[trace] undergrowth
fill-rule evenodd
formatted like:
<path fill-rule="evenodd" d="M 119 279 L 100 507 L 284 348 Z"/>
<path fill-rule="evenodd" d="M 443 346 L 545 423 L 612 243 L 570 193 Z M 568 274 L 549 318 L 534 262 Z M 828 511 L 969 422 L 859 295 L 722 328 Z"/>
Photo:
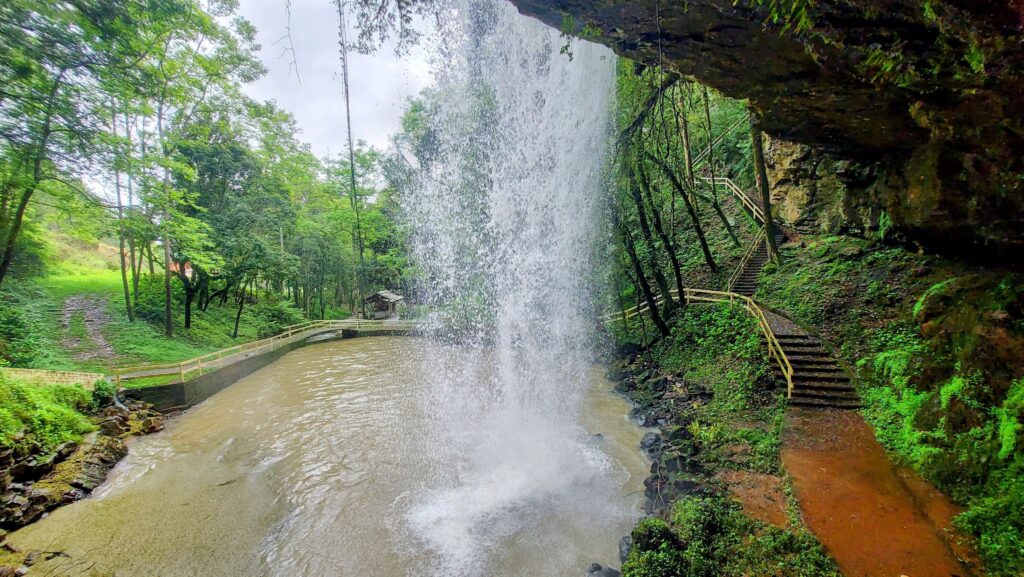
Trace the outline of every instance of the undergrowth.
<path fill-rule="evenodd" d="M 42 386 L 17 382 L 0 377 L 0 446 L 15 451 L 16 456 L 23 457 L 33 454 L 49 454 L 62 443 L 81 440 L 82 435 L 95 428 L 84 413 L 93 402 L 92 395 L 79 385 L 60 385 Z"/>
<path fill-rule="evenodd" d="M 660 340 L 648 353 L 655 370 L 647 369 L 638 374 L 631 394 L 640 406 L 655 406 L 664 402 L 659 390 L 665 374 L 681 379 L 684 390 L 708 394 L 707 401 L 672 404 L 668 433 L 676 450 L 695 455 L 710 480 L 720 470 L 739 470 L 774 475 L 780 474 L 781 434 L 785 404 L 780 395 L 769 388 L 769 364 L 757 324 L 743 309 L 724 305 L 690 305 L 673 319 L 671 336 Z M 633 530 L 633 546 L 622 570 L 624 577 L 688 577 L 762 575 L 826 576 L 838 575 L 834 563 L 800 521 L 795 503 L 789 502 L 787 527 L 780 528 L 749 518 L 723 489 L 684 497 L 676 501 L 669 515 L 645 519 Z M 679 424 L 685 425 L 686 435 L 672 432 Z M 789 488 L 785 479 L 781 480 L 785 491 Z M 734 450 L 742 447 L 742 458 Z"/>
<path fill-rule="evenodd" d="M 781 310 L 838 345 L 837 355 L 854 371 L 865 414 L 878 439 L 898 462 L 911 466 L 967 509 L 955 523 L 978 539 L 979 552 L 990 576 L 1017 576 L 1024 570 L 1024 405 L 1024 279 L 1014 273 L 974 269 L 858 239 L 833 237 L 805 239 L 805 247 L 788 249 L 784 266 L 765 271 L 757 298 Z"/>

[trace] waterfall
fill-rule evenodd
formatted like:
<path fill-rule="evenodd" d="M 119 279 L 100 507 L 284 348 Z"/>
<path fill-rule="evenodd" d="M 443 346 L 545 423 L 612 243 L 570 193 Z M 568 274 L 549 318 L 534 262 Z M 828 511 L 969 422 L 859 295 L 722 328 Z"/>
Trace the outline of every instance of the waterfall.
<path fill-rule="evenodd" d="M 486 567 L 502 544 L 529 532 L 540 511 L 556 511 L 585 525 L 588 517 L 624 515 L 610 505 L 612 466 L 577 423 L 592 358 L 594 247 L 601 206 L 615 79 L 615 60 L 609 49 L 576 40 L 565 54 L 566 39 L 556 31 L 518 14 L 510 4 L 493 0 L 456 0 L 445 11 L 435 52 L 436 86 L 427 101 L 427 126 L 416 156 L 417 174 L 403 196 L 411 229 L 414 256 L 425 280 L 424 292 L 434 311 L 435 327 L 445 327 L 422 374 L 431 384 L 421 406 L 433 419 L 437 434 L 423 441 L 423 450 L 452 464 L 444 478 L 430 478 L 408 497 L 407 529 L 436 558 L 438 565 L 426 574 L 487 575 Z M 473 354 L 445 355 L 453 340 Z"/>

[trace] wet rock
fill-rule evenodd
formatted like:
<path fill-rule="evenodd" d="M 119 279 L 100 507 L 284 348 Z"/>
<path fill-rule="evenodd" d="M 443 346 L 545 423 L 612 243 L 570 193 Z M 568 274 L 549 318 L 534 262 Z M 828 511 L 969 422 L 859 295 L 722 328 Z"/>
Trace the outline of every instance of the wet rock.
<path fill-rule="evenodd" d="M 625 563 L 632 548 L 633 544 L 633 540 L 631 535 L 627 535 L 622 538 L 619 543 L 619 558 L 621 563 Z"/>
<path fill-rule="evenodd" d="M 652 452 L 661 442 L 661 437 L 658 433 L 650 432 L 644 435 L 640 442 L 640 448 L 645 451 Z"/>
<path fill-rule="evenodd" d="M 694 439 L 692 432 L 686 427 L 678 425 L 673 425 L 671 426 L 663 426 L 661 430 L 668 442 L 676 443 L 681 442 L 688 442 Z"/>
<path fill-rule="evenodd" d="M 621 573 L 617 570 L 613 569 L 609 567 L 605 567 L 597 563 L 593 563 L 590 567 L 586 575 L 589 577 L 620 577 Z"/>
<path fill-rule="evenodd" d="M 98 424 L 101 430 L 105 435 L 118 436 L 130 430 L 122 416 L 113 416 L 105 419 Z"/>

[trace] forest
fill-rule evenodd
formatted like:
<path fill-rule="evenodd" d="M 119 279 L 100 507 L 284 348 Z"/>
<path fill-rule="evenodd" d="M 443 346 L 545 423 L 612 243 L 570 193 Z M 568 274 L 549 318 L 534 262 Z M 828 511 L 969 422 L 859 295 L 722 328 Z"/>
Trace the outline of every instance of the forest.
<path fill-rule="evenodd" d="M 40 10 L 35 2 L 7 2 L 3 9 L 3 196 L 1 213 L 4 255 L 0 269 L 0 287 L 5 288 L 3 358 L 18 367 L 47 364 L 47 331 L 19 300 L 62 283 L 94 284 L 100 293 L 119 274 L 120 296 L 112 316 L 157 324 L 167 337 L 180 333 L 197 348 L 221 345 L 240 333 L 267 336 L 303 318 L 340 318 L 361 310 L 362 296 L 383 288 L 405 289 L 407 266 L 393 183 L 401 174 L 397 159 L 361 144 L 354 153 L 356 180 L 347 155 L 317 159 L 301 141 L 292 116 L 271 102 L 253 102 L 240 88 L 265 72 L 255 55 L 254 28 L 235 14 L 232 3 L 213 3 L 205 9 L 193 2 L 52 4 Z M 96 251 L 98 241 L 114 252 Z M 201 331 L 192 331 L 198 314 Z"/>
<path fill-rule="evenodd" d="M 340 24 L 339 106 L 349 107 L 349 51 L 373 55 L 385 42 L 403 57 L 424 38 L 418 26 L 437 26 L 435 84 L 403 102 L 388 147 L 373 146 L 337 128 L 341 153 L 315 155 L 292 110 L 248 96 L 247 87 L 268 73 L 255 28 L 236 0 L 4 1 L 0 15 L 0 574 L 121 575 L 119 571 L 186 572 L 337 575 L 386 560 L 388 576 L 437 562 L 437 575 L 513 575 L 524 566 L 603 577 L 958 575 L 1010 577 L 1024 574 L 1024 278 L 1019 269 L 1020 165 L 1014 155 L 1019 58 L 1009 47 L 1021 37 L 996 10 L 951 2 L 899 3 L 888 18 L 871 2 L 566 3 L 492 0 L 329 3 Z M 167 561 L 168 545 L 146 541 L 138 559 L 96 560 L 91 525 L 111 514 L 131 556 L 163 505 L 151 499 L 162 492 L 188 517 L 211 507 L 200 544 L 172 514 L 166 531 L 195 554 Z M 614 390 L 613 423 L 629 414 L 629 446 L 593 424 L 593 387 Z M 251 502 L 253 527 L 225 525 L 218 508 Z M 370 321 L 375 293 L 402 301 L 383 321 Z M 594 527 L 625 536 L 595 547 Z M 331 522 L 358 527 L 350 544 Z M 45 550 L 35 546 L 53 534 L 69 540 Z M 142 506 L 118 518 L 120 499 Z M 193 482 L 196 499 L 174 493 Z M 315 536 L 322 550 L 297 546 Z"/>

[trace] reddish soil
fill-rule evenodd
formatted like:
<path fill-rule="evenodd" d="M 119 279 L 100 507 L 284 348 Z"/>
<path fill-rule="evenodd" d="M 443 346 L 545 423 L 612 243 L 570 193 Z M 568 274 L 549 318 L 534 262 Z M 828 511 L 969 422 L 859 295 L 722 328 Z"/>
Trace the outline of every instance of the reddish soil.
<path fill-rule="evenodd" d="M 750 517 L 784 529 L 788 524 L 788 519 L 786 513 L 786 499 L 782 489 L 781 478 L 773 476 L 749 471 L 721 471 L 715 476 L 727 485 L 730 495 L 741 504 L 743 511 Z"/>
<path fill-rule="evenodd" d="M 790 409 L 787 414 L 782 453 L 785 468 L 791 477 L 805 522 L 836 560 L 845 577 L 968 577 L 973 575 L 958 559 L 946 538 L 957 539 L 948 531 L 950 520 L 957 510 L 944 496 L 918 477 L 900 473 L 891 463 L 866 422 L 855 412 Z"/>

